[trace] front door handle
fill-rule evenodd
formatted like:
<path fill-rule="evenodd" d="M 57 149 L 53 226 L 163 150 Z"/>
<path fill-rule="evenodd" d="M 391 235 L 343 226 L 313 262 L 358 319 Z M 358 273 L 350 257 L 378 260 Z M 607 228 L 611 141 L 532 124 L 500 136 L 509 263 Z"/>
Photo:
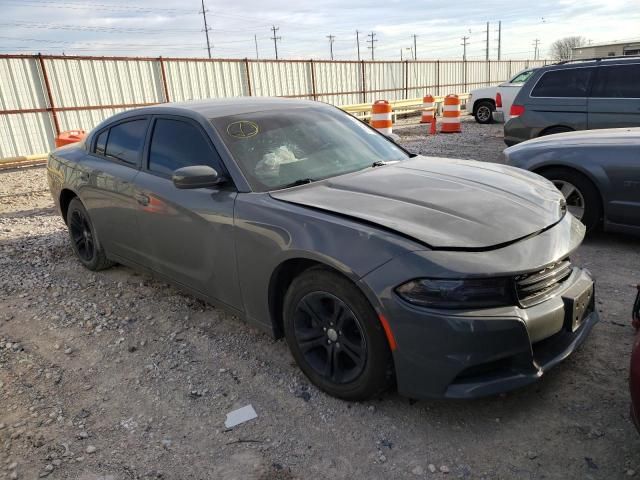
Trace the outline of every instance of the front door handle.
<path fill-rule="evenodd" d="M 139 193 L 135 195 L 135 198 L 140 205 L 144 206 L 148 206 L 150 202 L 150 197 L 144 194 L 140 193 Z"/>

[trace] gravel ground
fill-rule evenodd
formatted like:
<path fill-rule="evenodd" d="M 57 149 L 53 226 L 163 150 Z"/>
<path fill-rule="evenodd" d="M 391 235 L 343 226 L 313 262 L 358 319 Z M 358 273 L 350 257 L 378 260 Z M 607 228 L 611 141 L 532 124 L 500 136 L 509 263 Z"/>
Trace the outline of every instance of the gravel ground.
<path fill-rule="evenodd" d="M 587 240 L 572 260 L 589 268 L 598 279 L 598 306 L 603 318 L 582 348 L 535 385 L 507 395 L 472 401 L 411 401 L 390 392 L 368 403 L 349 403 L 331 398 L 309 385 L 292 360 L 285 345 L 166 284 L 121 266 L 95 274 L 83 269 L 73 257 L 62 220 L 57 216 L 47 190 L 44 168 L 0 173 L 0 478 L 47 478 L 92 480 L 148 478 L 183 479 L 225 478 L 248 479 L 331 478 L 609 479 L 639 476 L 638 436 L 628 418 L 627 367 L 633 336 L 629 316 L 633 295 L 632 284 L 640 279 L 640 251 L 637 238 L 601 234 Z M 402 126 L 395 129 L 408 147 L 426 154 L 496 160 L 503 146 L 499 126 L 480 126 L 465 119 L 463 134 L 422 137 L 425 126 Z M 251 403 L 259 417 L 231 430 L 224 429 L 225 413 Z"/>

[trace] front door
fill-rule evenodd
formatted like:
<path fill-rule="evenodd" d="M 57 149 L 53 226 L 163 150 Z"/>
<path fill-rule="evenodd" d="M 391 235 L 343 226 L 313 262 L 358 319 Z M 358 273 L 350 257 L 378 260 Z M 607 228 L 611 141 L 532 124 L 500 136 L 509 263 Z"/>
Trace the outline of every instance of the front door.
<path fill-rule="evenodd" d="M 185 118 L 173 116 L 159 116 L 154 119 L 149 143 L 143 167 L 134 182 L 139 200 L 138 212 L 145 265 L 185 286 L 237 309 L 241 309 L 241 300 L 237 275 L 234 236 L 234 208 L 237 192 L 231 181 L 215 188 L 177 189 L 171 181 L 172 172 L 179 168 L 194 165 L 210 165 L 220 173 L 224 173 L 220 159 L 209 138 L 197 123 Z"/>

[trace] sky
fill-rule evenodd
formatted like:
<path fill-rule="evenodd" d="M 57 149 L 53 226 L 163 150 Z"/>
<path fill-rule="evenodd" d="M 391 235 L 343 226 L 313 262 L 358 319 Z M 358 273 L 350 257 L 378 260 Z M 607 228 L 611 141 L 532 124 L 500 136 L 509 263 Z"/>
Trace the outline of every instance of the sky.
<path fill-rule="evenodd" d="M 272 26 L 277 27 L 277 46 L 280 59 L 330 59 L 330 35 L 334 36 L 333 53 L 336 60 L 357 59 L 356 29 L 359 33 L 361 59 L 371 59 L 369 34 L 374 33 L 374 59 L 381 60 L 409 59 L 413 56 L 414 39 L 418 59 L 460 59 L 463 54 L 462 37 L 468 37 L 467 59 L 484 59 L 486 54 L 486 25 L 489 21 L 489 54 L 491 59 L 498 59 L 498 22 L 501 21 L 501 59 L 531 59 L 534 55 L 534 41 L 539 40 L 540 58 L 548 58 L 549 48 L 553 41 L 565 36 L 580 35 L 593 43 L 640 38 L 640 0 L 513 0 L 509 2 L 484 0 L 430 1 L 387 0 L 383 2 L 356 0 L 315 0 L 311 2 L 278 0 L 205 0 L 212 58 L 275 58 Z M 169 57 L 207 57 L 201 0 L 87 0 L 0 0 L 0 53 L 43 53 L 74 55 L 162 56 Z"/>

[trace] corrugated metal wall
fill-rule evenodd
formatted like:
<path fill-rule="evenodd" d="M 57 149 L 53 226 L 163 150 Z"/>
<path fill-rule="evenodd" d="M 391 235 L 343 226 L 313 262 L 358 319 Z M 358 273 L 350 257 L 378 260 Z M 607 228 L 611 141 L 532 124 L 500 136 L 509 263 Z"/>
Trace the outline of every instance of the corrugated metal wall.
<path fill-rule="evenodd" d="M 372 102 L 378 99 L 394 100 L 420 97 L 427 93 L 438 95 L 461 92 L 506 80 L 521 69 L 545 64 L 545 61 L 467 61 L 370 62 L 366 61 L 316 61 L 220 60 L 163 58 L 88 57 L 0 55 L 0 158 L 43 153 L 52 149 L 57 132 L 73 129 L 90 130 L 107 117 L 125 109 L 168 101 L 243 96 L 283 96 L 313 99 L 337 105 Z"/>

